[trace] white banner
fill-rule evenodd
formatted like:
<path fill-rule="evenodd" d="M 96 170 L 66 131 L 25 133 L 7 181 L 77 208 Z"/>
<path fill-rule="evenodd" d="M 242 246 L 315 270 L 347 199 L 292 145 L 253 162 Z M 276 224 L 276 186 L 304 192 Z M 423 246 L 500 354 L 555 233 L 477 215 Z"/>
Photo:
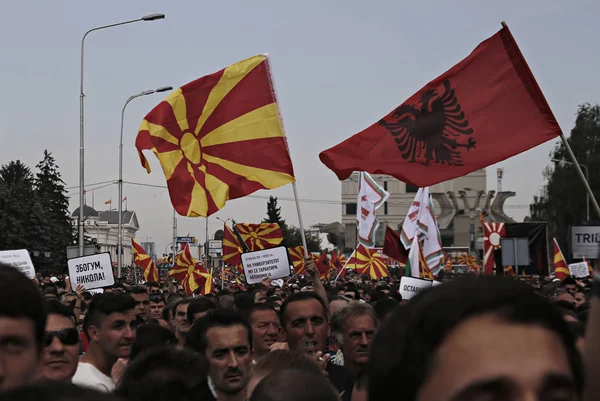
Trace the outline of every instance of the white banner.
<path fill-rule="evenodd" d="M 432 287 L 432 281 L 405 276 L 401 277 L 399 292 L 403 300 L 408 300 L 412 298 L 420 292 L 424 290 Z"/>
<path fill-rule="evenodd" d="M 110 255 L 109 253 L 102 253 L 93 255 L 69 259 L 67 262 L 72 289 L 77 287 L 80 283 L 88 290 L 104 287 L 112 286 L 115 282 Z"/>
<path fill-rule="evenodd" d="M 260 283 L 264 278 L 268 278 L 272 280 L 289 276 L 291 273 L 287 249 L 284 247 L 277 247 L 258 251 L 250 252 L 241 254 L 241 259 L 247 283 L 252 284 Z"/>
<path fill-rule="evenodd" d="M 589 276 L 589 273 L 588 266 L 587 262 L 580 262 L 578 263 L 573 263 L 568 265 L 569 270 L 571 275 L 574 277 L 581 278 Z"/>
<path fill-rule="evenodd" d="M 600 226 L 571 226 L 571 253 L 573 258 L 580 259 L 586 258 L 591 260 L 596 259 L 600 259 Z"/>
<path fill-rule="evenodd" d="M 0 262 L 14 267 L 16 268 L 29 278 L 32 279 L 35 277 L 35 269 L 31 260 L 29 253 L 25 248 L 20 250 L 12 250 L 0 251 Z"/>

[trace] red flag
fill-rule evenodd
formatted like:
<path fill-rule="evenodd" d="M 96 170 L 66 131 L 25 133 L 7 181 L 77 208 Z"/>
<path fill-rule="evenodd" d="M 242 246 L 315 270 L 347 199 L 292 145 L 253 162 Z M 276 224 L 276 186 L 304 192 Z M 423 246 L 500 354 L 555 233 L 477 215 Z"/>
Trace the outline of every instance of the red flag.
<path fill-rule="evenodd" d="M 160 284 L 160 277 L 157 269 L 154 263 L 150 257 L 146 252 L 142 246 L 132 237 L 132 248 L 134 260 L 134 265 L 140 267 L 143 271 L 144 279 L 147 281 L 154 281 Z"/>
<path fill-rule="evenodd" d="M 554 254 L 553 256 L 555 277 L 561 280 L 561 281 L 570 276 L 570 271 L 556 239 L 555 237 L 553 241 L 554 243 Z"/>
<path fill-rule="evenodd" d="M 327 277 L 327 273 L 328 273 L 330 269 L 330 265 L 328 255 L 326 251 L 322 251 L 324 252 L 319 256 L 313 255 L 313 258 L 317 266 L 317 268 L 320 274 L 320 278 L 322 279 Z"/>
<path fill-rule="evenodd" d="M 400 241 L 400 234 L 388 226 L 386 228 L 383 250 L 383 253 L 399 262 L 399 263 L 406 264 L 408 257 L 408 251 L 404 247 Z"/>
<path fill-rule="evenodd" d="M 370 127 L 320 154 L 320 160 L 342 180 L 348 178 L 353 171 L 364 171 L 376 174 L 387 174 L 418 187 L 426 187 L 467 174 L 525 151 L 558 136 L 561 130 L 537 83 L 508 28 L 504 26 L 498 33 L 481 43 L 468 57 L 434 80 L 381 120 Z"/>
<path fill-rule="evenodd" d="M 336 278 L 339 274 L 339 276 L 344 277 L 346 274 L 345 265 L 347 261 L 343 255 L 339 250 L 331 250 L 331 258 L 330 263 Z"/>

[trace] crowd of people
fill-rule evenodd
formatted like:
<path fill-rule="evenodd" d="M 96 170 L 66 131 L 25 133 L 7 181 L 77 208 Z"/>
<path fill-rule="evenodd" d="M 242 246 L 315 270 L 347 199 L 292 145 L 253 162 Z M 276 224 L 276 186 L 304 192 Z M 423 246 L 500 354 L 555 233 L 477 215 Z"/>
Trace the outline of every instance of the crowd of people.
<path fill-rule="evenodd" d="M 592 279 L 553 281 L 547 277 L 442 276 L 441 284 L 404 301 L 399 293 L 399 279 L 372 280 L 350 274 L 334 282 L 322 282 L 313 260 L 306 260 L 307 275 L 294 277 L 280 286 L 268 281 L 246 289 L 227 287 L 205 296 L 188 296 L 169 279 L 138 285 L 124 281 L 93 295 L 82 287 L 72 288 L 67 278 L 45 276 L 32 281 L 14 268 L 0 265 L 0 399 L 9 401 L 32 400 L 133 400 L 302 401 L 306 400 L 341 401 L 392 400 L 417 401 L 536 400 L 581 400 L 584 384 L 582 352 L 592 290 Z"/>

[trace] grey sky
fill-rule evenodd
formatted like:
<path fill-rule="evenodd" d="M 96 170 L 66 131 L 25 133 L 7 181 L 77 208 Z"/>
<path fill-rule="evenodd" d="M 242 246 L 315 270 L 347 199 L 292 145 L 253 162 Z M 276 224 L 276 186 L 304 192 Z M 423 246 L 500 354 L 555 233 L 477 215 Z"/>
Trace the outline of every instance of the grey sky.
<path fill-rule="evenodd" d="M 500 29 L 500 20 L 507 21 L 565 133 L 571 130 L 578 103 L 600 102 L 597 72 L 600 57 L 596 51 L 600 2 L 552 0 L 502 1 L 359 1 L 355 0 L 253 1 L 158 1 L 154 0 L 52 1 L 11 1 L 3 5 L 3 21 L 0 25 L 0 88 L 0 164 L 18 158 L 33 167 L 46 149 L 54 153 L 68 187 L 78 186 L 79 113 L 78 109 L 79 45 L 82 34 L 92 27 L 160 12 L 167 14 L 166 20 L 142 23 L 95 32 L 86 39 L 86 180 L 88 184 L 116 179 L 120 109 L 130 95 L 167 84 L 176 87 L 252 55 L 269 52 L 301 198 L 330 201 L 301 203 L 305 224 L 341 220 L 340 185 L 334 175 L 319 162 L 318 153 L 372 124 L 446 69 L 466 56 L 477 44 Z M 508 214 L 520 219 L 527 214 L 527 206 L 542 184 L 541 172 L 547 164 L 551 142 L 499 164 L 505 168 L 504 189 L 518 192 L 507 205 Z M 155 240 L 159 254 L 170 241 L 172 211 L 166 189 L 125 185 L 129 208 L 137 212 L 141 227 L 137 238 Z M 140 165 L 133 142 L 142 117 L 165 96 L 160 94 L 134 100 L 127 109 L 125 125 L 124 180 L 165 186 L 164 177 L 155 156 L 148 155 L 154 171 L 149 176 Z M 258 223 L 265 213 L 265 199 L 250 198 L 230 202 L 217 216 Z M 204 237 L 204 219 L 179 219 L 179 233 Z M 118 203 L 116 184 L 95 191 L 95 207 L 101 211 L 109 198 Z M 290 223 L 298 224 L 293 202 L 281 202 L 283 213 Z M 291 185 L 271 192 L 278 197 L 292 198 Z M 496 189 L 495 165 L 488 170 L 488 189 Z M 211 232 L 222 225 L 213 217 L 209 218 Z M 78 206 L 77 189 L 72 189 L 72 209 Z M 260 197 L 269 197 L 267 191 L 254 194 Z M 86 202 L 91 205 L 91 191 Z"/>

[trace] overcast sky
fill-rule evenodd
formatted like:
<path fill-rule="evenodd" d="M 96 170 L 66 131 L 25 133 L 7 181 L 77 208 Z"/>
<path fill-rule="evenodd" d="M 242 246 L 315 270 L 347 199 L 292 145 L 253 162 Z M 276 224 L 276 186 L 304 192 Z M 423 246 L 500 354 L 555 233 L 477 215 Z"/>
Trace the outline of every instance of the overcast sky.
<path fill-rule="evenodd" d="M 372 124 L 408 98 L 423 85 L 469 54 L 476 45 L 499 30 L 501 21 L 506 20 L 565 133 L 571 130 L 578 104 L 600 102 L 600 81 L 596 78 L 600 59 L 597 49 L 599 2 L 554 0 L 450 1 L 267 0 L 191 1 L 123 0 L 83 1 L 11 1 L 3 5 L 3 17 L 0 26 L 0 143 L 0 164 L 19 158 L 33 168 L 46 148 L 54 154 L 70 192 L 72 210 L 78 206 L 79 130 L 79 47 L 82 34 L 90 28 L 155 13 L 166 13 L 166 20 L 138 23 L 92 33 L 86 40 L 85 73 L 86 111 L 86 181 L 90 206 L 93 183 L 117 180 L 120 110 L 128 97 L 144 90 L 167 85 L 176 87 L 258 53 L 269 53 L 296 174 L 305 225 L 341 220 L 340 185 L 333 173 L 318 161 L 318 153 Z M 521 220 L 528 212 L 527 206 L 543 183 L 541 175 L 555 141 L 488 168 L 488 189 L 496 189 L 496 167 L 505 167 L 504 189 L 518 192 L 507 204 L 507 214 Z M 137 238 L 154 240 L 160 254 L 171 240 L 172 210 L 166 189 L 125 184 L 124 192 L 130 209 L 136 210 L 141 227 Z M 163 186 L 166 182 L 155 156 L 148 155 L 154 172 L 148 176 L 139 163 L 134 144 L 137 129 L 145 114 L 164 98 L 164 93 L 134 100 L 127 108 L 125 124 L 124 181 Z M 249 198 L 229 202 L 216 216 L 257 223 L 265 216 L 267 192 L 262 191 Z M 271 192 L 282 199 L 283 216 L 292 224 L 298 224 L 293 202 L 291 185 Z M 204 237 L 205 219 L 179 218 L 179 233 Z M 117 204 L 117 185 L 110 185 L 94 191 L 95 208 L 102 211 L 108 198 Z M 213 217 L 208 220 L 211 232 L 223 225 Z"/>

